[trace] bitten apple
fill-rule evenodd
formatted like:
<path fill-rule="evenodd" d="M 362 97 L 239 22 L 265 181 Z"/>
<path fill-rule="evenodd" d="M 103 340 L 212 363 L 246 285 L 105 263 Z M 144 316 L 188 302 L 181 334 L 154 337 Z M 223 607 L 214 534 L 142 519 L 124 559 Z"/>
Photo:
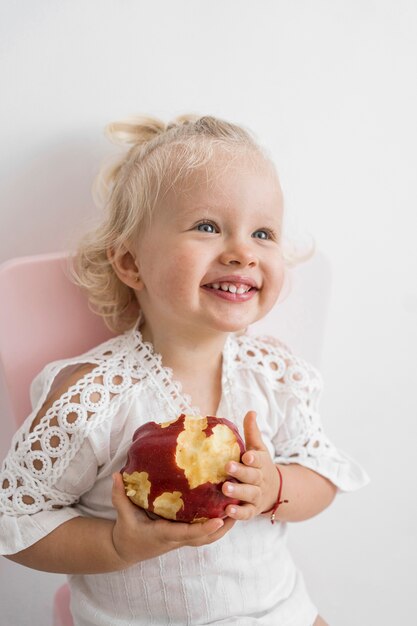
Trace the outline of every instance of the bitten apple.
<path fill-rule="evenodd" d="M 225 518 L 225 506 L 239 501 L 222 494 L 222 485 L 228 477 L 224 467 L 230 461 L 239 461 L 245 449 L 244 443 L 235 425 L 227 419 L 210 416 L 205 417 L 181 414 L 175 421 L 160 423 L 148 422 L 137 429 L 134 433 L 126 464 L 121 471 L 127 496 L 137 505 L 148 511 L 166 519 L 187 522 L 197 522 L 216 517 Z"/>

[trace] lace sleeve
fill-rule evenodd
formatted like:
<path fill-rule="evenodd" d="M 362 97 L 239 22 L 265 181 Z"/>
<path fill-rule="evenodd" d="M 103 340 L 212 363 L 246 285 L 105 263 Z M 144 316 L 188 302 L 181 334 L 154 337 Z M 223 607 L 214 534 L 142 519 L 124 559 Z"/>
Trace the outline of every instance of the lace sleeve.
<path fill-rule="evenodd" d="M 98 464 L 93 448 L 89 441 L 89 434 L 105 421 L 111 419 L 126 396 L 123 392 L 133 388 L 136 381 L 133 369 L 110 360 L 83 368 L 84 375 L 74 374 L 61 395 L 56 394 L 37 415 L 31 415 L 13 437 L 10 450 L 3 463 L 0 475 L 0 553 L 7 554 L 17 551 L 39 539 L 63 521 L 80 514 L 71 508 L 95 480 Z M 80 457 L 88 466 L 88 471 L 72 473 L 76 478 L 73 483 L 66 478 L 67 471 Z M 78 474 L 84 477 L 79 479 Z"/>
<path fill-rule="evenodd" d="M 319 402 L 322 391 L 322 377 L 312 365 L 292 354 L 288 348 L 273 338 L 266 338 L 244 340 L 244 354 L 241 359 L 251 360 L 251 368 L 262 374 L 272 388 L 275 405 L 275 413 L 281 416 L 277 429 L 271 440 L 275 451 L 274 462 L 284 464 L 297 463 L 305 466 L 328 478 L 341 490 L 348 491 L 356 489 L 366 484 L 369 480 L 367 475 L 359 464 L 343 452 L 335 447 L 324 432 L 319 411 Z"/>
<path fill-rule="evenodd" d="M 334 447 L 324 433 L 318 408 L 322 389 L 322 380 L 318 373 L 310 366 L 299 361 L 297 365 L 293 364 L 287 366 L 288 373 L 285 388 L 278 390 L 277 402 L 283 410 L 284 420 L 276 435 L 274 441 L 277 457 L 277 462 L 298 462 L 310 458 L 317 458 L 330 452 Z"/>
<path fill-rule="evenodd" d="M 284 464 L 295 463 L 305 466 L 327 478 L 342 491 L 352 491 L 364 486 L 369 482 L 369 478 L 359 463 L 334 445 L 329 439 L 324 432 L 319 411 L 319 402 L 322 390 L 322 378 L 313 367 L 300 360 L 293 368 L 292 383 L 292 392 L 284 394 L 285 419 L 274 440 L 274 444 L 276 452 L 275 462 Z"/>
<path fill-rule="evenodd" d="M 28 419 L 12 440 L 11 450 L 4 461 L 0 478 L 0 510 L 10 515 L 33 514 L 41 510 L 51 510 L 74 503 L 79 496 L 61 492 L 55 486 L 80 449 L 90 432 L 113 414 L 120 404 L 121 392 L 132 384 L 131 374 L 126 370 L 110 367 L 105 364 L 93 369 L 68 388 L 41 417 L 33 421 Z"/>

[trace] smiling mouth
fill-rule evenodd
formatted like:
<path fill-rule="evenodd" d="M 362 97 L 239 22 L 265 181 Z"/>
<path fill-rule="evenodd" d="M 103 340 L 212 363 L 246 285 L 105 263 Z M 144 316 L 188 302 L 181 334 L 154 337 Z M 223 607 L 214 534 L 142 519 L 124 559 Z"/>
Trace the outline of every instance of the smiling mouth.
<path fill-rule="evenodd" d="M 207 293 L 216 298 L 228 301 L 231 303 L 243 303 L 253 298 L 259 290 L 258 288 L 244 283 L 220 282 L 216 283 L 209 283 L 202 286 L 202 289 Z"/>
<path fill-rule="evenodd" d="M 213 283 L 204 285 L 205 288 L 218 291 L 228 292 L 234 294 L 242 295 L 247 293 L 252 290 L 252 291 L 257 290 L 249 285 L 241 283 L 236 283 L 222 282 L 220 283 Z"/>

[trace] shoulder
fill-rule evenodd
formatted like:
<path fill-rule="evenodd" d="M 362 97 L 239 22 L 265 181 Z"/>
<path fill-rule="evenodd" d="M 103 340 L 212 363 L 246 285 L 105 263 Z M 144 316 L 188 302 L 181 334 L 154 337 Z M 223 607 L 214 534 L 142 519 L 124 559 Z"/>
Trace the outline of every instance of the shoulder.
<path fill-rule="evenodd" d="M 40 407 L 43 411 L 65 394 L 69 392 L 72 396 L 83 394 L 84 398 L 87 394 L 86 390 L 93 392 L 93 388 L 104 397 L 123 390 L 130 386 L 138 368 L 137 356 L 135 357 L 137 339 L 135 333 L 129 332 L 113 338 L 77 356 L 53 362 L 45 366 L 32 383 L 31 388 L 32 405 L 39 413 Z"/>
<path fill-rule="evenodd" d="M 317 369 L 307 361 L 293 353 L 289 347 L 275 337 L 267 336 L 252 336 L 248 334 L 242 334 L 234 338 L 235 345 L 234 358 L 235 365 L 239 368 L 251 370 L 257 375 L 267 379 L 270 384 L 282 391 L 288 390 L 309 393 L 320 390 L 322 386 L 322 378 Z"/>
<path fill-rule="evenodd" d="M 134 335 L 128 333 L 114 338 L 79 356 L 53 363 L 46 367 L 40 376 L 41 390 L 34 404 L 33 411 L 23 426 L 38 437 L 47 432 L 53 432 L 74 447 L 73 440 L 84 437 L 96 427 L 115 415 L 121 405 L 129 401 L 140 377 L 138 370 L 138 362 L 134 357 L 135 348 Z"/>

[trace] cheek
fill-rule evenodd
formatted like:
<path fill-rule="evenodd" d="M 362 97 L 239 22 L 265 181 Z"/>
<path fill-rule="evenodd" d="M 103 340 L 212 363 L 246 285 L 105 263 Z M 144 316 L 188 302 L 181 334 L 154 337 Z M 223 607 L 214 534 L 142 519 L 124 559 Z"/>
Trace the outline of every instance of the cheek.
<path fill-rule="evenodd" d="M 278 260 L 270 267 L 270 271 L 268 277 L 269 287 L 267 291 L 268 301 L 268 305 L 272 307 L 275 303 L 279 296 L 284 285 L 286 272 L 284 262 L 281 255 Z"/>
<path fill-rule="evenodd" d="M 183 251 L 177 251 L 164 255 L 164 251 L 159 249 L 158 253 L 160 261 L 150 266 L 148 276 L 150 276 L 154 287 L 162 298 L 174 294 L 176 298 L 184 298 L 189 291 L 199 280 L 197 266 L 197 261 L 195 257 Z"/>
<path fill-rule="evenodd" d="M 281 291 L 285 281 L 286 272 L 284 262 L 282 261 L 279 268 L 276 273 L 275 283 L 276 287 L 277 296 L 279 295 Z"/>

